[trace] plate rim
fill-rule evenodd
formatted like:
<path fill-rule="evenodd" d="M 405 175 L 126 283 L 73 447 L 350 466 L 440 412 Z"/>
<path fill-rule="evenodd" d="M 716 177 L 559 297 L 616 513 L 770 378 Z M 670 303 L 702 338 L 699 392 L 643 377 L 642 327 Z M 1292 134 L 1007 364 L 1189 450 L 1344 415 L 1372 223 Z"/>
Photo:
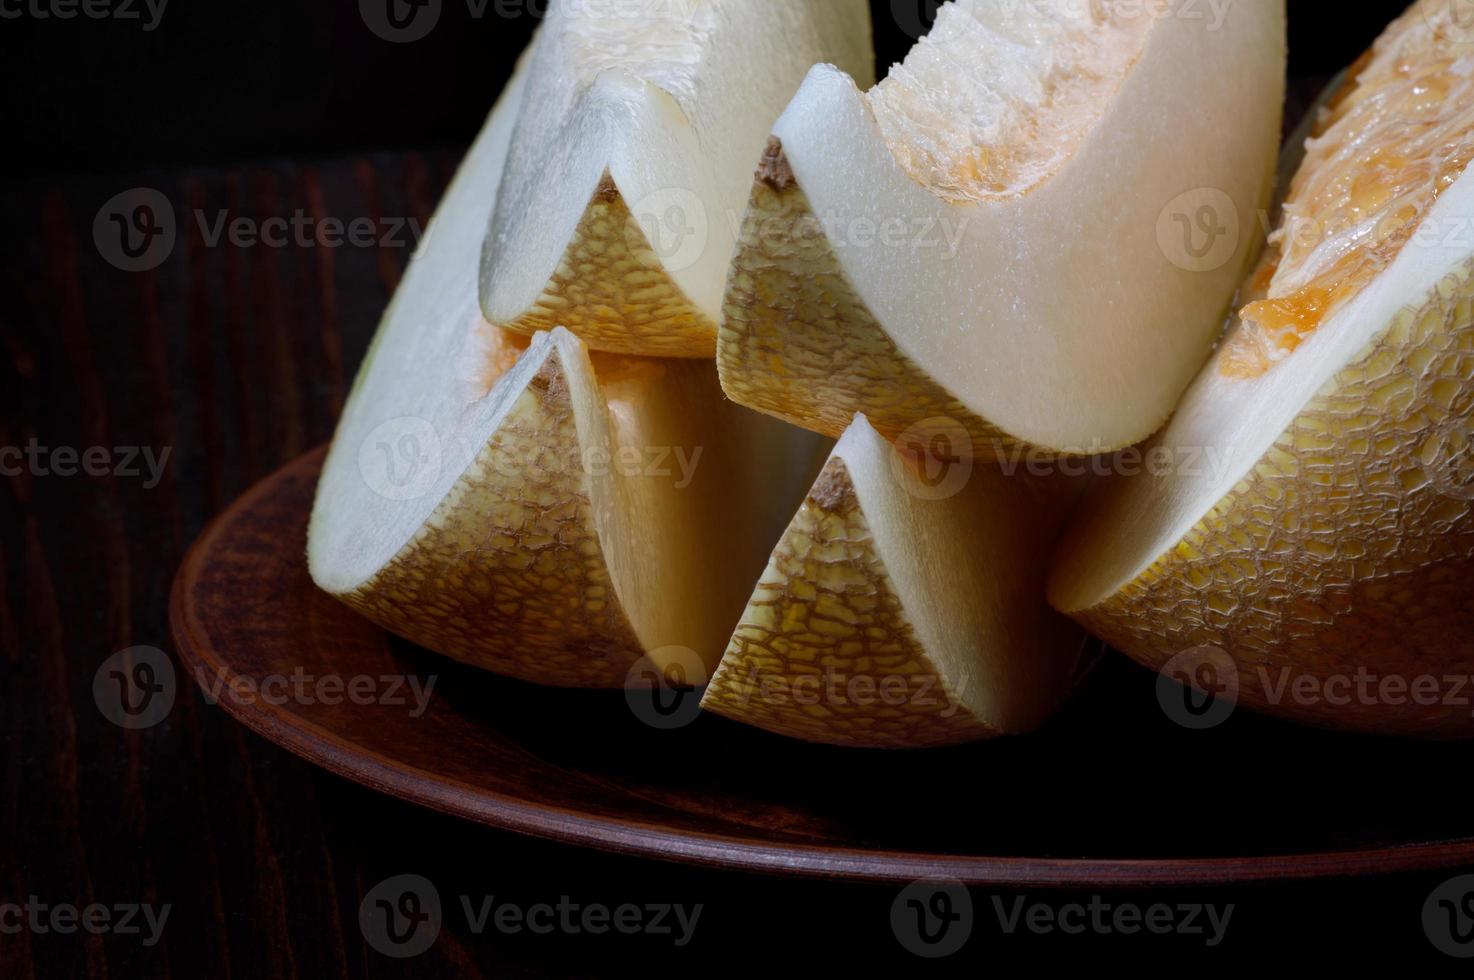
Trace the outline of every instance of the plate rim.
<path fill-rule="evenodd" d="M 769 842 L 726 834 L 672 828 L 642 820 L 600 816 L 472 785 L 367 751 L 339 735 L 278 706 L 258 701 L 248 704 L 226 698 L 215 704 L 251 731 L 308 762 L 370 790 L 487 827 L 615 854 L 731 871 L 872 883 L 902 883 L 923 879 L 955 880 L 970 886 L 1134 888 L 1246 884 L 1290 880 L 1314 880 L 1445 869 L 1474 863 L 1474 837 L 1350 849 L 1204 858 L 1076 858 L 954 854 L 840 847 L 790 842 Z M 292 460 L 262 478 L 211 519 L 186 552 L 170 587 L 169 622 L 179 660 L 189 660 L 197 685 L 205 675 L 236 677 L 230 662 L 213 657 L 202 641 L 190 589 L 212 546 L 237 515 L 268 494 L 284 477 L 319 467 L 328 447 L 324 444 Z"/>

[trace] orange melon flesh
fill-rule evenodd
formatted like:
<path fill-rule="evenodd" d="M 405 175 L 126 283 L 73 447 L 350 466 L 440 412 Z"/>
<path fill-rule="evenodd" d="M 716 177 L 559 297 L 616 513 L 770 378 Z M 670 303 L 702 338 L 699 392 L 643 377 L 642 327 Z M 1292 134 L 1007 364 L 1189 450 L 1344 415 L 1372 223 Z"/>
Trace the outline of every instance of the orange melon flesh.
<path fill-rule="evenodd" d="M 1284 219 L 1251 282 L 1240 325 L 1220 355 L 1220 368 L 1229 376 L 1258 376 L 1286 357 L 1333 314 L 1365 289 L 1420 230 L 1434 204 L 1474 159 L 1474 49 L 1456 21 L 1455 7 L 1446 0 L 1420 0 L 1392 25 L 1354 70 L 1351 83 L 1325 111 L 1286 201 Z"/>

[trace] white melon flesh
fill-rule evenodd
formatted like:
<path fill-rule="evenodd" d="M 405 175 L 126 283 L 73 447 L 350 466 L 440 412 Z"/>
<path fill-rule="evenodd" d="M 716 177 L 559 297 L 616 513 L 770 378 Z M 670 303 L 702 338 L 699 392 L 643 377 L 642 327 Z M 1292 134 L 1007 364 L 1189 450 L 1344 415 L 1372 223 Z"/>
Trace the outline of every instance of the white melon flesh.
<path fill-rule="evenodd" d="M 711 363 L 589 355 L 582 343 L 561 328 L 526 339 L 485 324 L 477 300 L 477 245 L 491 211 L 526 75 L 525 60 L 446 195 L 420 253 L 410 265 L 359 375 L 321 477 L 309 532 L 308 560 L 315 583 L 378 623 L 426 647 L 487 669 L 549 685 L 618 688 L 645 654 L 660 668 L 715 664 L 758 572 L 824 456 L 826 442 L 741 408 L 724 399 Z"/>
<path fill-rule="evenodd" d="M 480 301 L 488 321 L 525 333 L 565 325 L 595 349 L 648 356 L 712 357 L 727 267 L 755 161 L 772 123 L 815 62 L 834 62 L 862 79 L 874 76 L 870 23 L 866 0 L 779 2 L 744 0 L 672 0 L 634 4 L 618 0 L 553 0 L 531 56 L 528 84 L 483 257 Z"/>
<path fill-rule="evenodd" d="M 702 702 L 705 709 L 782 734 L 812 741 L 862 747 L 907 748 L 953 744 L 1035 729 L 1053 714 L 1085 667 L 1083 633 L 1048 608 L 1042 597 L 1048 552 L 1078 488 L 981 467 L 926 480 L 927 466 L 899 453 L 860 416 L 843 436 L 771 558 Z"/>
<path fill-rule="evenodd" d="M 1271 194 L 1284 91 L 1285 19 L 1283 0 L 1231 4 L 1211 17 L 1153 16 L 1152 5 L 960 0 L 940 8 L 935 28 L 889 76 L 868 94 L 834 66 L 817 66 L 775 127 L 753 189 L 728 287 L 717 351 L 725 389 L 740 402 L 821 432 L 838 435 L 858 411 L 889 437 L 926 429 L 938 418 L 965 425 L 979 457 L 1022 445 L 1064 454 L 1100 452 L 1139 442 L 1160 428 L 1211 348 L 1239 279 L 1256 250 L 1256 216 Z M 1195 246 L 1227 243 L 1199 258 L 1177 246 L 1176 213 L 1196 222 L 1205 206 L 1228 235 Z"/>
<path fill-rule="evenodd" d="M 1351 257 L 1349 241 L 1374 242 L 1403 223 L 1390 258 L 1363 286 L 1329 280 L 1338 298 L 1305 336 L 1264 338 L 1258 320 L 1236 321 L 1227 343 L 1196 381 L 1157 444 L 1173 463 L 1159 472 L 1121 481 L 1086 508 L 1063 544 L 1050 586 L 1051 601 L 1109 642 L 1154 668 L 1201 647 L 1216 647 L 1234 659 L 1240 701 L 1271 713 L 1336 728 L 1438 736 L 1474 736 L 1474 716 L 1459 689 L 1474 670 L 1474 471 L 1467 462 L 1474 443 L 1474 240 L 1464 232 L 1474 211 L 1474 177 L 1464 167 L 1474 146 L 1474 47 L 1448 26 L 1449 5 L 1424 0 L 1395 23 L 1341 101 L 1381 121 L 1343 110 L 1314 141 L 1287 208 L 1290 224 L 1307 221 L 1328 231 L 1295 247 L 1284 233 L 1275 237 L 1281 263 L 1245 286 L 1245 297 L 1289 304 L 1319 272 Z M 1428 147 L 1445 173 L 1437 182 L 1420 177 L 1390 193 L 1378 193 L 1381 160 L 1414 160 L 1423 126 L 1438 136 Z M 1454 87 L 1421 116 L 1392 99 L 1425 100 L 1427 91 L 1452 81 Z M 1327 202 L 1353 212 L 1362 231 L 1350 237 Z M 1243 371 L 1245 349 L 1268 352 L 1257 373 Z M 1391 90 L 1370 85 L 1373 78 L 1391 80 Z M 1387 142 L 1383 123 L 1401 130 Z M 1448 69 L 1428 70 L 1434 56 Z"/>

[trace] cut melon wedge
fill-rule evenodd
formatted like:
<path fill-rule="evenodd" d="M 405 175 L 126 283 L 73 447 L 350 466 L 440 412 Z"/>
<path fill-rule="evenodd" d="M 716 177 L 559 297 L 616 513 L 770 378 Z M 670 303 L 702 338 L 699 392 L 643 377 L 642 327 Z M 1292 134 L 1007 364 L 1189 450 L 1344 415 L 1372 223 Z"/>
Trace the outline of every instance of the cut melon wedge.
<path fill-rule="evenodd" d="M 1085 666 L 1083 633 L 1048 608 L 1042 597 L 1048 553 L 1077 488 L 960 463 L 961 473 L 899 453 L 860 416 L 845 433 L 774 552 L 702 702 L 705 709 L 781 734 L 816 742 L 862 747 L 905 748 L 954 744 L 1036 729 L 1053 714 Z"/>
<path fill-rule="evenodd" d="M 934 28 L 888 78 L 867 94 L 839 69 L 817 66 L 779 121 L 758 171 L 727 290 L 718 353 L 724 387 L 736 401 L 834 436 L 860 411 L 888 438 L 950 422 L 966 426 L 978 457 L 1027 446 L 1065 454 L 1099 453 L 1139 442 L 1159 429 L 1211 349 L 1238 281 L 1257 250 L 1256 217 L 1271 195 L 1284 92 L 1285 16 L 1283 0 L 1231 4 L 1214 16 L 1152 15 L 1152 4 L 1099 4 L 1088 0 L 1018 3 L 959 0 L 941 7 Z"/>
<path fill-rule="evenodd" d="M 629 671 L 646 656 L 658 669 L 714 667 L 763 563 L 823 459 L 827 442 L 734 405 L 722 395 L 713 364 L 590 355 L 575 337 L 561 328 L 529 339 L 490 327 L 479 315 L 476 282 L 477 245 L 496 192 L 526 71 L 520 69 L 444 198 L 421 253 L 412 262 L 361 371 L 322 474 L 309 532 L 308 561 L 315 583 L 379 624 L 421 645 L 480 667 L 547 685 L 624 688 Z"/>
<path fill-rule="evenodd" d="M 1235 663 L 1239 701 L 1261 710 L 1329 727 L 1421 735 L 1474 735 L 1467 679 L 1474 673 L 1474 513 L 1474 471 L 1467 462 L 1474 443 L 1474 182 L 1474 37 L 1451 21 L 1453 6 L 1426 0 L 1394 23 L 1325 114 L 1293 186 L 1264 267 L 1244 286 L 1245 309 L 1220 351 L 1194 384 L 1158 444 L 1183 466 L 1122 481 L 1085 508 L 1062 547 L 1050 587 L 1051 601 L 1119 649 L 1158 669 L 1190 651 L 1217 647 Z"/>
<path fill-rule="evenodd" d="M 772 123 L 815 62 L 833 62 L 862 78 L 874 77 L 870 21 L 866 0 L 758 2 L 751 0 L 672 0 L 633 4 L 616 0 L 553 0 L 533 51 L 527 89 L 482 258 L 481 298 L 484 315 L 495 325 L 526 333 L 565 325 L 594 349 L 647 356 L 711 358 L 726 273 L 756 159 Z"/>

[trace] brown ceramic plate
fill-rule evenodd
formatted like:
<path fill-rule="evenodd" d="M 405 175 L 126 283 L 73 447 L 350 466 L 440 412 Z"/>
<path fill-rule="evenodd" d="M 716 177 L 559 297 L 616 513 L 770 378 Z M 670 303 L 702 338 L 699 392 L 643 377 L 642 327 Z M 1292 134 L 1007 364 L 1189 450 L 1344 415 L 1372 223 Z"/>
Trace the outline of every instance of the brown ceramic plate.
<path fill-rule="evenodd" d="M 302 457 L 255 487 L 210 526 L 191 550 L 174 583 L 170 617 L 182 664 L 210 690 L 226 679 L 242 692 L 218 703 L 251 729 L 313 763 L 379 791 L 491 826 L 617 852 L 728 868 L 870 880 L 907 880 L 935 874 L 981 885 L 1168 885 L 1314 877 L 1450 866 L 1474 861 L 1474 828 L 1463 793 L 1474 745 L 1411 743 L 1303 730 L 1238 712 L 1216 729 L 1190 732 L 1169 720 L 1156 701 L 1154 675 L 1110 656 L 1067 714 L 1043 734 L 958 749 L 913 753 L 877 753 L 798 744 L 707 715 L 676 731 L 643 723 L 621 693 L 547 690 L 470 670 L 391 637 L 315 589 L 305 570 L 305 528 L 323 451 Z M 265 678 L 343 678 L 384 675 L 437 678 L 427 710 L 417 716 L 412 703 L 355 704 L 322 686 L 323 697 L 253 697 L 250 692 Z"/>

